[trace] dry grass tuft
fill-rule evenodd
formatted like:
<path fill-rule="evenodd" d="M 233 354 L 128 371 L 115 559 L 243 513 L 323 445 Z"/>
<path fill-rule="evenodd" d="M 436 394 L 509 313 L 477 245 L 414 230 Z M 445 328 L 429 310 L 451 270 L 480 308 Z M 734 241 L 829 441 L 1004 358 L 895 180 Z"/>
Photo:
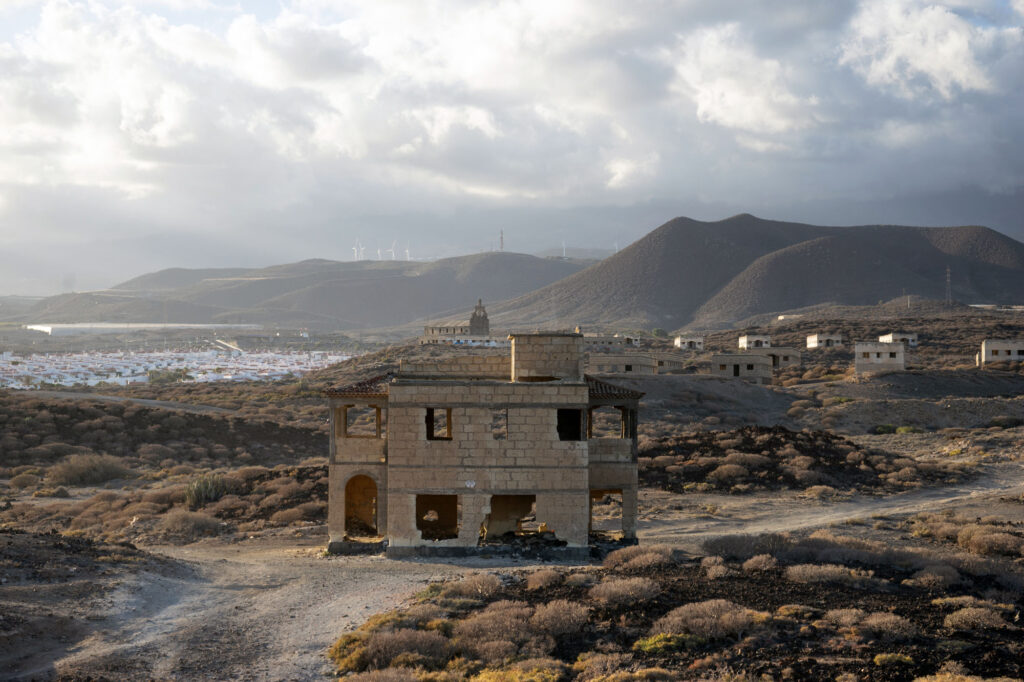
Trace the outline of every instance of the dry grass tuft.
<path fill-rule="evenodd" d="M 960 630 L 980 630 L 1012 627 L 997 612 L 991 609 L 982 607 L 968 607 L 956 611 L 946 616 L 944 620 L 945 627 Z"/>
<path fill-rule="evenodd" d="M 561 599 L 537 607 L 529 623 L 537 630 L 555 636 L 578 632 L 587 622 L 590 609 L 577 603 Z"/>
<path fill-rule="evenodd" d="M 672 549 L 664 545 L 654 545 L 650 546 L 634 545 L 610 552 L 605 558 L 602 565 L 607 569 L 625 569 L 636 568 L 672 562 Z"/>
<path fill-rule="evenodd" d="M 746 572 L 750 573 L 759 572 L 765 572 L 773 570 L 777 567 L 778 563 L 776 559 L 769 554 L 761 554 L 750 558 L 742 564 L 742 569 Z"/>
<path fill-rule="evenodd" d="M 536 590 L 556 586 L 562 582 L 562 575 L 557 571 L 550 569 L 544 569 L 531 573 L 526 580 L 526 586 L 528 590 Z"/>
<path fill-rule="evenodd" d="M 53 484 L 77 486 L 95 485 L 116 479 L 124 478 L 129 475 L 129 471 L 118 458 L 103 454 L 75 454 L 68 457 L 63 461 L 49 468 L 47 472 L 47 480 Z"/>

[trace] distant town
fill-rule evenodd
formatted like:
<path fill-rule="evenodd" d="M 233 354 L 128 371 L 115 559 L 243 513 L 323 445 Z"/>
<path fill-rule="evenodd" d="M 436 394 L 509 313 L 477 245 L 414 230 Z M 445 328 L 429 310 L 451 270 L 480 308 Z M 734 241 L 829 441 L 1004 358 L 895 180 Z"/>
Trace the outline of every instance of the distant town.
<path fill-rule="evenodd" d="M 29 389 L 51 386 L 70 386 L 122 385 L 167 381 L 196 382 L 270 380 L 299 375 L 343 361 L 350 356 L 337 353 L 312 351 L 242 352 L 230 349 L 201 351 L 105 352 L 61 353 L 18 355 L 8 352 L 0 353 L 0 388 Z"/>

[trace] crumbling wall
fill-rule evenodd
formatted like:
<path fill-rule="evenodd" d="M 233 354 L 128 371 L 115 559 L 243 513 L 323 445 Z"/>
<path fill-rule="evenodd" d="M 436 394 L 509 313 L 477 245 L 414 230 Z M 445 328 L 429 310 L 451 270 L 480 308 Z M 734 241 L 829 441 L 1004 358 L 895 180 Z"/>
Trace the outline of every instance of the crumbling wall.
<path fill-rule="evenodd" d="M 584 339 L 582 334 L 563 333 L 512 335 L 512 381 L 527 381 L 557 378 L 575 381 L 582 380 L 584 372 Z"/>

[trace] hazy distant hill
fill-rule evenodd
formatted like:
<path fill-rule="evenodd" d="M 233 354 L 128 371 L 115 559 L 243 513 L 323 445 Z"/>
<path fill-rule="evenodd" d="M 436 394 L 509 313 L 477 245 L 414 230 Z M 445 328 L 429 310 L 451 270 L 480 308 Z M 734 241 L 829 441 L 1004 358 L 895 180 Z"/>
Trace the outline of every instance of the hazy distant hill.
<path fill-rule="evenodd" d="M 96 321 L 189 322 L 197 323 L 226 322 L 342 329 L 393 326 L 455 309 L 464 309 L 466 318 L 478 297 L 490 302 L 515 297 L 571 275 L 585 267 L 581 263 L 556 259 L 544 259 L 522 254 L 490 252 L 429 262 L 385 261 L 342 262 L 317 259 L 259 269 L 166 270 L 134 278 L 107 291 L 69 294 L 47 298 L 35 305 L 24 317 L 33 321 L 61 322 Z"/>
<path fill-rule="evenodd" d="M 954 298 L 971 303 L 1024 302 L 1024 244 L 984 227 L 929 228 L 896 226 L 830 227 L 769 221 L 743 214 L 716 223 L 680 218 L 672 220 L 608 259 L 552 285 L 490 308 L 492 320 L 500 324 L 569 327 L 577 323 L 585 325 L 674 329 L 686 326 L 721 327 L 754 315 L 827 303 L 863 305 L 891 299 L 904 293 L 944 299 L 946 266 L 951 267 Z"/>

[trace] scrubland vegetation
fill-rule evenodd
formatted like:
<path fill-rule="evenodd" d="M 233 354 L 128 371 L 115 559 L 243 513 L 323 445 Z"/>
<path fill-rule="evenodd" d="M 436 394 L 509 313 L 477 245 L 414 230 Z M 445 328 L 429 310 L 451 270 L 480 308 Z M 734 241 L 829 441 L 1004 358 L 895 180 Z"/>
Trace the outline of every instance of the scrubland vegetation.
<path fill-rule="evenodd" d="M 641 440 L 639 466 L 641 484 L 680 493 L 718 490 L 735 493 L 780 489 L 799 489 L 814 497 L 831 497 L 840 492 L 859 491 L 887 492 L 958 480 L 966 473 L 954 464 L 921 461 L 859 446 L 851 441 L 827 432 L 794 432 L 782 427 L 746 427 L 735 431 L 708 432 L 704 431 L 692 432 L 688 436 Z"/>
<path fill-rule="evenodd" d="M 704 560 L 681 560 L 667 547 L 630 547 L 609 554 L 601 568 L 551 568 L 533 572 L 478 573 L 460 582 L 430 585 L 409 608 L 376 616 L 335 643 L 329 654 L 341 673 L 353 680 L 576 680 L 605 681 L 694 679 L 740 681 L 770 679 L 873 680 L 973 679 L 963 675 L 1019 677 L 1024 671 L 1024 642 L 1019 625 L 1024 589 L 1024 572 L 1010 562 L 977 561 L 973 556 L 921 548 L 893 549 L 889 544 L 821 531 L 801 538 L 786 535 L 732 536 L 707 543 Z"/>

